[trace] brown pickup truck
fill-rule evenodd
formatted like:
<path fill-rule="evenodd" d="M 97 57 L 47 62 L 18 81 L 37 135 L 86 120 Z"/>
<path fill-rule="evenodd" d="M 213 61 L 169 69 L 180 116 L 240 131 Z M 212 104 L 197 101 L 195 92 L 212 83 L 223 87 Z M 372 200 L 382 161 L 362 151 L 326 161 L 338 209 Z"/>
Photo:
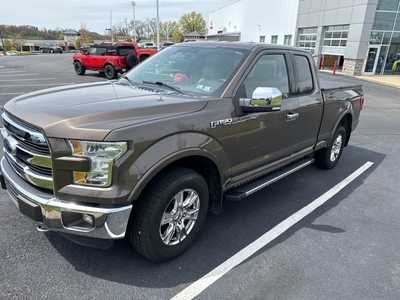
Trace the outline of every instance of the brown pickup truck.
<path fill-rule="evenodd" d="M 237 201 L 314 162 L 320 167 L 329 169 L 337 164 L 352 132 L 357 127 L 364 100 L 361 86 L 321 87 L 312 57 L 308 52 L 292 47 L 252 43 L 197 42 L 179 44 L 166 48 L 137 66 L 117 80 L 55 88 L 19 96 L 8 102 L 3 108 L 2 119 L 3 157 L 1 161 L 1 182 L 11 201 L 24 214 L 36 222 L 39 231 L 53 230 L 80 244 L 102 248 L 109 248 L 115 239 L 128 238 L 135 249 L 149 259 L 155 261 L 167 261 L 183 253 L 199 235 L 208 211 L 219 214 L 224 200 Z"/>

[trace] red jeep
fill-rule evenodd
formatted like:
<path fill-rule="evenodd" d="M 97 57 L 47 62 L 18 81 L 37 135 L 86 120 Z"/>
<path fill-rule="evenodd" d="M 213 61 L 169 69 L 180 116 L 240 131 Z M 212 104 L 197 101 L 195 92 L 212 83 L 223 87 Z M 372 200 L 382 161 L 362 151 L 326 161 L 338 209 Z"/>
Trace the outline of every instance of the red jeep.
<path fill-rule="evenodd" d="M 73 57 L 73 61 L 74 69 L 77 75 L 84 75 L 87 70 L 97 71 L 104 75 L 108 79 L 116 79 L 119 73 L 123 73 L 137 65 L 139 61 L 135 48 L 132 44 L 110 45 L 102 44 L 104 45 L 92 45 L 86 53 L 76 53 Z"/>

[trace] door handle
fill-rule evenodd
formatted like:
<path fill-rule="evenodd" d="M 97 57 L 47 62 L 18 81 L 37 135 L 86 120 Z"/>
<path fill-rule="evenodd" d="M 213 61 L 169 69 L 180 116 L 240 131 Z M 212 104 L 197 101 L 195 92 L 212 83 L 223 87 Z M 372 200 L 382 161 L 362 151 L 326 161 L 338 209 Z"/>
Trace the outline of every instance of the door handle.
<path fill-rule="evenodd" d="M 297 113 L 288 113 L 286 117 L 287 120 L 290 121 L 297 119 L 297 117 L 300 115 Z"/>

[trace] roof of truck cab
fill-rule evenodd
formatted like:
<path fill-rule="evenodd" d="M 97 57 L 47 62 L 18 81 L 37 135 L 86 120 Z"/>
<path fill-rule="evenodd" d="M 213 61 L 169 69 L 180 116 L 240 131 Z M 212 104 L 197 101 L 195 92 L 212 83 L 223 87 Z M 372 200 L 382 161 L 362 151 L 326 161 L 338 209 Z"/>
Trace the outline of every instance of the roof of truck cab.
<path fill-rule="evenodd" d="M 263 49 L 290 50 L 294 50 L 309 53 L 311 53 L 307 51 L 293 46 L 279 45 L 275 44 L 271 44 L 252 42 L 241 42 L 243 41 L 237 42 L 215 41 L 211 41 L 207 42 L 186 42 L 175 44 L 172 46 L 185 47 L 210 47 L 208 48 L 221 47 L 233 48 L 253 50 L 258 48 L 259 49 Z"/>

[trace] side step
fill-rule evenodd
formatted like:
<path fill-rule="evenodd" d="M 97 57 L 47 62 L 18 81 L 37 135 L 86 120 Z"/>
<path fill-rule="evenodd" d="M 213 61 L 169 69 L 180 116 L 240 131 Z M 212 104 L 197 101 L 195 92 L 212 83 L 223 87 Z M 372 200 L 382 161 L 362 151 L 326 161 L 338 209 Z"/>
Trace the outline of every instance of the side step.
<path fill-rule="evenodd" d="M 254 193 L 275 182 L 303 168 L 313 163 L 315 159 L 305 158 L 295 163 L 291 164 L 288 166 L 282 169 L 272 173 L 243 186 L 238 187 L 235 189 L 229 191 L 224 195 L 224 199 L 232 201 L 238 201 Z"/>

